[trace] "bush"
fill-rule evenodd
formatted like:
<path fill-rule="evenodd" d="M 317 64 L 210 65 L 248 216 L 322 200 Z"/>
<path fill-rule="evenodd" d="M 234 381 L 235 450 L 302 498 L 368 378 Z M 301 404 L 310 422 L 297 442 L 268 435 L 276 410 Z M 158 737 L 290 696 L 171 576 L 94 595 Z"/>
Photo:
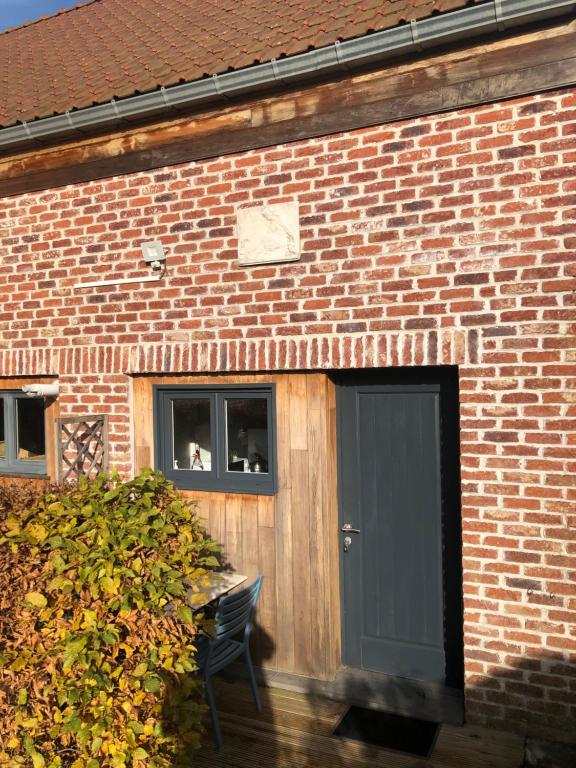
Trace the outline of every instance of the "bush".
<path fill-rule="evenodd" d="M 87 768 L 174 765 L 177 753 L 182 756 L 199 745 L 200 721 L 203 708 L 195 691 L 194 639 L 202 615 L 192 612 L 186 601 L 187 589 L 204 581 L 208 570 L 217 566 L 218 545 L 203 533 L 192 505 L 180 497 L 163 475 L 146 471 L 128 483 L 102 474 L 92 484 L 82 480 L 78 486 L 35 490 L 0 489 L 0 764 L 38 768 Z"/>

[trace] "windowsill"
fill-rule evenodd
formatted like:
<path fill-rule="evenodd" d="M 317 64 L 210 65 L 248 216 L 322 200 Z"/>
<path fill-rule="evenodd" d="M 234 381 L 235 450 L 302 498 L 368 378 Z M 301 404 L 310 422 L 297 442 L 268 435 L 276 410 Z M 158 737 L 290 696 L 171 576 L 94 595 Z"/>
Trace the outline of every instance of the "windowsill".
<path fill-rule="evenodd" d="M 8 471 L 0 470 L 0 479 L 4 478 L 11 479 L 11 478 L 18 479 L 28 479 L 47 480 L 51 479 L 49 475 L 45 473 L 28 473 L 13 471 Z"/>

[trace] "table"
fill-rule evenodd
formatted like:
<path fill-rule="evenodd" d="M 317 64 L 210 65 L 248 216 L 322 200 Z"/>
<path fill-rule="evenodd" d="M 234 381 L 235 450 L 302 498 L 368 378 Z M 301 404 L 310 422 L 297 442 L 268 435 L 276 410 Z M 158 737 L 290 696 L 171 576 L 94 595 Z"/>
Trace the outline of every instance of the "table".
<path fill-rule="evenodd" d="M 232 590 L 247 580 L 247 576 L 242 574 L 234 573 L 213 573 L 208 576 L 209 583 L 199 588 L 198 591 L 191 589 L 188 590 L 188 597 L 189 603 L 194 611 L 199 610 Z"/>

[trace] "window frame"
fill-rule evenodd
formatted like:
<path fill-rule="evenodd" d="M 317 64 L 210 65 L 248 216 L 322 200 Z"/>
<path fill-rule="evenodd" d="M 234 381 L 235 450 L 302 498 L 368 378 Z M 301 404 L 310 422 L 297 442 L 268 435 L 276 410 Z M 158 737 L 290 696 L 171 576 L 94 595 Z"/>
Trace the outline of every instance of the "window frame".
<path fill-rule="evenodd" d="M 153 413 L 155 467 L 161 470 L 167 478 L 173 481 L 176 487 L 187 490 L 243 493 L 261 495 L 273 495 L 277 492 L 276 423 L 275 384 L 190 385 L 153 385 L 154 415 Z M 227 446 L 227 427 L 225 403 L 227 399 L 253 399 L 266 401 L 268 418 L 268 473 L 231 472 L 227 468 L 226 454 Z M 201 472 L 197 471 L 173 468 L 173 439 L 172 402 L 179 399 L 208 399 L 210 407 L 211 470 Z"/>
<path fill-rule="evenodd" d="M 16 401 L 31 399 L 22 390 L 0 390 L 0 406 L 3 410 L 4 416 L 4 428 L 5 458 L 0 458 L 0 475 L 22 475 L 47 476 L 47 457 L 48 449 L 46 417 L 46 398 L 34 398 L 42 401 L 43 405 L 44 431 L 44 460 L 27 460 L 18 458 L 18 422 Z"/>

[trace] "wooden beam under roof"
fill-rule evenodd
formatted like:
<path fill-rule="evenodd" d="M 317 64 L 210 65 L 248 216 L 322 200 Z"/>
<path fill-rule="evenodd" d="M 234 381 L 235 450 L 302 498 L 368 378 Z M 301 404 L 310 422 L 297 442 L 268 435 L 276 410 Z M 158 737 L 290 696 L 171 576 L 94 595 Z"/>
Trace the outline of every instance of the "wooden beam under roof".
<path fill-rule="evenodd" d="M 150 125 L 130 126 L 112 133 L 26 151 L 0 158 L 0 195 L 7 196 L 157 168 L 376 125 L 493 102 L 521 95 L 568 87 L 576 83 L 576 22 L 570 22 L 504 39 L 494 40 L 368 73 L 358 74 L 333 82 L 314 84 L 261 98 L 235 102 L 196 114 Z"/>

